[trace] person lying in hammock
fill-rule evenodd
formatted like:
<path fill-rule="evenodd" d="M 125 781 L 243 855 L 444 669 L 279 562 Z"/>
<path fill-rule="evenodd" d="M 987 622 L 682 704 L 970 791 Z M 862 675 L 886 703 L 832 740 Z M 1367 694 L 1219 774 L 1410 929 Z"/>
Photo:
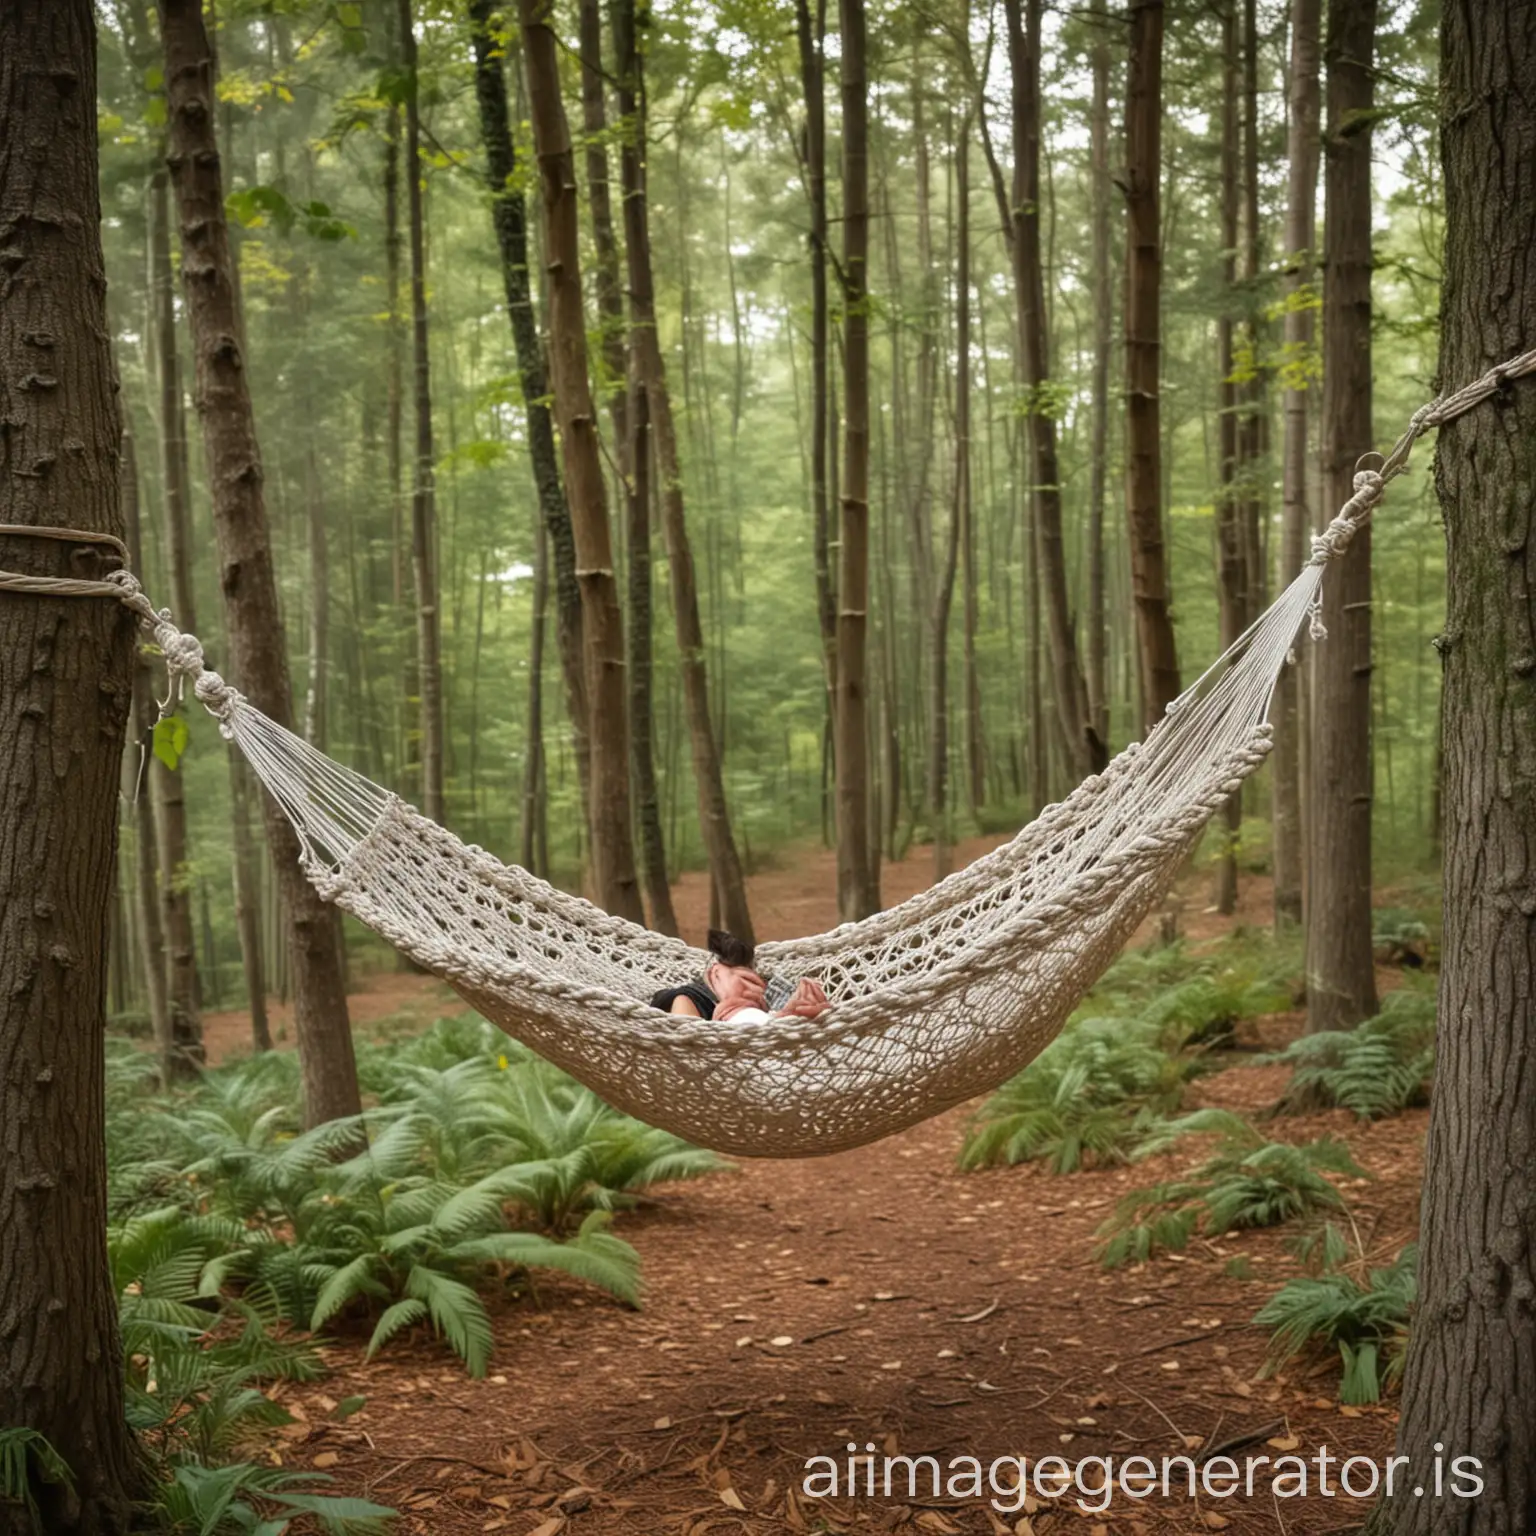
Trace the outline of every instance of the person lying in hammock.
<path fill-rule="evenodd" d="M 710 930 L 706 944 L 714 959 L 702 976 L 682 985 L 660 991 L 652 999 L 652 1007 L 675 1015 L 742 1023 L 762 1022 L 776 1016 L 792 1015 L 813 1020 L 832 1006 L 820 984 L 811 978 L 765 980 L 754 968 L 754 948 L 735 936 L 721 930 Z"/>

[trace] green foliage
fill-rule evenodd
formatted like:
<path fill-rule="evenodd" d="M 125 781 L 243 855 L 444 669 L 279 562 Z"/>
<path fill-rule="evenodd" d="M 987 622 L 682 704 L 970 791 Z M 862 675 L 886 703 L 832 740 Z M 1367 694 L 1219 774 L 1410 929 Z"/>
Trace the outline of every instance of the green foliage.
<path fill-rule="evenodd" d="M 1125 1161 L 1148 1127 L 1149 1116 L 1176 1106 L 1183 1086 L 1194 1069 L 1194 1058 L 1162 1051 L 1150 1031 L 1130 1029 L 1119 1019 L 1090 1019 L 1069 1027 L 1034 1062 L 986 1101 L 969 1130 L 959 1159 L 964 1168 L 1046 1159 L 1054 1173 L 1074 1172 L 1084 1167 Z"/>
<path fill-rule="evenodd" d="M 1387 995 L 1379 1014 L 1350 1030 L 1302 1035 L 1271 1059 L 1291 1065 L 1294 1072 L 1278 1106 L 1284 1113 L 1303 1113 L 1326 1107 L 1346 1108 L 1362 1119 L 1380 1118 L 1427 1102 L 1434 1064 L 1435 1000 L 1429 991 L 1406 988 Z"/>
<path fill-rule="evenodd" d="M 1406 1246 L 1389 1266 L 1366 1270 L 1361 1279 L 1344 1266 L 1348 1247 L 1331 1223 L 1322 1236 L 1322 1274 L 1295 1278 L 1282 1286 L 1254 1316 L 1255 1325 L 1272 1330 L 1267 1371 L 1273 1372 L 1310 1347 L 1337 1348 L 1341 1364 L 1340 1401 L 1349 1404 L 1375 1403 L 1401 1373 L 1410 1315 L 1416 1294 L 1416 1246 Z"/>
<path fill-rule="evenodd" d="M 1289 950 L 1244 936 L 1195 956 L 1183 945 L 1155 947 L 1124 955 L 1086 1000 L 1078 1016 L 1036 1060 L 983 1104 L 968 1132 L 960 1157 L 963 1168 L 1045 1159 L 1056 1173 L 1125 1161 L 1165 1115 L 1177 1110 L 1185 1084 L 1205 1067 L 1200 1051 L 1229 1034 L 1235 1021 L 1284 1008 L 1289 996 L 1279 979 L 1290 959 Z"/>
<path fill-rule="evenodd" d="M 1343 1199 L 1326 1173 L 1365 1176 L 1343 1144 L 1326 1137 L 1303 1145 L 1269 1142 L 1243 1118 L 1221 1110 L 1202 1110 L 1156 1127 L 1137 1150 L 1140 1157 L 1162 1151 L 1187 1134 L 1215 1133 L 1222 1139 L 1193 1176 L 1159 1183 L 1127 1194 L 1100 1230 L 1101 1260 L 1106 1267 L 1145 1262 L 1157 1253 L 1184 1249 L 1198 1231 L 1211 1239 L 1230 1231 L 1274 1226 L 1325 1211 L 1343 1209 Z"/>
<path fill-rule="evenodd" d="M 190 731 L 186 721 L 178 715 L 171 714 L 158 719 L 153 727 L 152 742 L 154 755 L 167 769 L 174 772 L 178 767 L 190 739 Z"/>
<path fill-rule="evenodd" d="M 26 1511 L 35 1533 L 45 1536 L 34 1492 L 37 1483 L 60 1485 L 72 1490 L 74 1484 L 72 1471 L 45 1436 L 32 1429 L 23 1427 L 0 1427 L 0 1511 L 6 1504 L 19 1505 Z"/>
<path fill-rule="evenodd" d="M 121 1286 L 131 1294 L 124 1320 L 147 1336 L 204 1326 L 209 1310 L 250 1308 L 256 1322 L 316 1330 L 357 1313 L 373 1317 L 370 1355 L 407 1327 L 429 1326 L 479 1375 L 486 1369 L 492 1340 L 481 1290 L 523 1284 L 534 1269 L 564 1273 L 635 1305 L 640 1289 L 634 1249 L 608 1231 L 609 1217 L 654 1185 L 721 1169 L 720 1159 L 616 1111 L 476 1018 L 453 1018 L 402 1047 L 364 1049 L 360 1061 L 364 1083 L 380 1104 L 360 1118 L 301 1131 L 294 1116 L 299 1090 L 293 1057 L 273 1052 L 207 1073 L 169 1114 L 137 1115 L 161 1129 L 154 1141 L 129 1141 L 151 1160 L 129 1165 L 114 1155 L 114 1182 L 129 1213 L 114 1238 Z M 143 1089 L 136 1051 L 113 1056 L 112 1075 Z M 254 1350 L 259 1336 L 245 1328 L 241 1347 Z M 142 1210 L 152 1192 L 159 1206 Z"/>

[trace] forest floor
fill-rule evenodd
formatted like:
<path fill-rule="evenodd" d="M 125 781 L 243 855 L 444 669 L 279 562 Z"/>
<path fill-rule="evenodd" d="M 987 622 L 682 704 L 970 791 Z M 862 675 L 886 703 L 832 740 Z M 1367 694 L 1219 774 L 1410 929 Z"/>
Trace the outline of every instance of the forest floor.
<path fill-rule="evenodd" d="M 687 1536 L 821 1531 L 1110 1536 L 1218 1531 L 1324 1536 L 1357 1528 L 1368 1504 L 1345 1496 L 1317 1493 L 1317 1451 L 1384 1461 L 1391 1452 L 1396 1408 L 1339 1406 L 1337 1360 L 1308 1358 L 1273 1379 L 1261 1376 L 1267 1336 L 1248 1323 L 1278 1284 L 1298 1271 L 1283 1230 L 1203 1242 L 1147 1265 L 1106 1274 L 1094 1258 L 1094 1230 L 1126 1189 L 1191 1168 L 1201 1153 L 1187 1148 L 1143 1166 L 1052 1176 L 1036 1165 L 961 1174 L 955 1164 L 967 1111 L 962 1109 L 866 1148 L 816 1161 L 744 1161 L 736 1170 L 667 1189 L 619 1224 L 641 1255 L 648 1299 L 638 1314 L 562 1280 L 492 1303 L 497 1349 L 487 1380 L 471 1381 L 446 1349 L 423 1337 L 363 1364 L 361 1333 L 326 1348 L 330 1377 L 281 1394 L 296 1420 L 272 1454 L 293 1467 L 327 1470 L 339 1486 L 402 1510 L 401 1533 L 507 1532 L 507 1536 Z M 892 1497 L 809 1499 L 801 1491 L 807 1457 L 831 1455 L 846 1467 L 849 1441 L 887 1455 L 1067 1457 L 1289 1456 L 1309 1458 L 1309 1498 L 1274 1499 L 1261 1472 L 1254 1497 L 1115 1500 L 1106 1511 L 1080 1511 L 1071 1499 L 996 1512 L 985 1497 L 909 1497 L 900 1473 Z M 1387 1262 L 1415 1232 L 1425 1115 L 1421 1110 L 1367 1125 L 1339 1111 L 1283 1122 L 1286 1139 L 1338 1134 L 1373 1178 L 1347 1190 L 1360 1240 L 1376 1262 Z M 764 938 L 814 931 L 833 923 L 831 857 L 755 876 L 751 895 Z M 1234 1065 L 1195 1084 L 1192 1100 L 1256 1113 L 1276 1101 L 1286 1069 L 1242 1063 L 1243 1051 L 1274 1050 L 1300 1031 L 1299 1015 L 1277 1015 L 1240 1026 Z M 428 978 L 392 974 L 372 979 L 356 1000 L 359 1022 L 418 1018 L 423 1026 L 457 1002 Z M 930 850 L 886 870 L 887 901 L 928 883 Z M 685 932 L 704 928 L 704 882 L 685 878 L 678 899 Z M 1184 932 L 1199 940 L 1223 929 L 1192 892 Z M 1250 879 L 1237 920 L 1267 920 L 1268 887 Z M 355 1397 L 365 1404 L 342 1420 L 336 1404 Z M 997 840 L 976 841 L 958 854 L 970 859 Z M 1227 1273 L 1243 1255 L 1250 1278 Z"/>

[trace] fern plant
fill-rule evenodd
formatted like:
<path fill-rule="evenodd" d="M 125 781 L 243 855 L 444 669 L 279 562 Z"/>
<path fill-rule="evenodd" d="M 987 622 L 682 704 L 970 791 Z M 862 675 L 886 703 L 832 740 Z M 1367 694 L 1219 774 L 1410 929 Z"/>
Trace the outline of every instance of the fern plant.
<path fill-rule="evenodd" d="M 567 1273 L 634 1305 L 638 1300 L 638 1258 L 631 1246 L 607 1232 L 607 1213 L 593 1212 L 573 1237 L 561 1243 L 538 1234 L 506 1230 L 504 1207 L 528 1198 L 527 1167 L 515 1164 L 463 1188 L 417 1175 L 396 1180 L 366 1165 L 344 1165 L 337 1173 L 344 1199 L 322 1193 L 307 1204 L 295 1246 L 307 1279 L 318 1286 L 307 1325 L 317 1331 L 359 1301 L 379 1314 L 368 1348 L 369 1357 L 402 1330 L 427 1321 L 464 1361 L 472 1376 L 484 1376 L 493 1344 L 489 1318 L 478 1292 L 467 1282 L 494 1268 L 500 1275 L 537 1268 Z"/>
<path fill-rule="evenodd" d="M 1327 1137 L 1302 1145 L 1267 1141 L 1247 1122 L 1225 1110 L 1204 1110 L 1160 1125 L 1142 1143 L 1138 1156 L 1162 1151 L 1183 1135 L 1215 1132 L 1222 1138 L 1216 1149 L 1190 1178 L 1160 1183 L 1128 1193 L 1100 1229 L 1102 1263 L 1109 1268 L 1149 1259 L 1157 1253 L 1184 1249 L 1198 1231 L 1211 1238 L 1232 1231 L 1275 1226 L 1321 1212 L 1343 1209 L 1343 1199 L 1325 1173 L 1364 1176 L 1344 1145 Z"/>
<path fill-rule="evenodd" d="M 1196 1065 L 1193 1056 L 1163 1052 L 1145 1029 L 1128 1029 L 1122 1021 L 1093 1019 L 1076 1023 L 982 1106 L 969 1130 L 959 1158 L 964 1169 L 1042 1159 L 1058 1174 L 1127 1160 L 1153 1117 L 1175 1106 Z"/>
<path fill-rule="evenodd" d="M 1300 1036 L 1285 1051 L 1267 1059 L 1290 1065 L 1294 1070 L 1278 1106 L 1280 1113 L 1305 1113 L 1332 1107 L 1346 1108 L 1362 1119 L 1381 1118 L 1427 1102 L 1434 1064 L 1435 1000 L 1430 992 L 1416 988 L 1405 988 L 1387 995 L 1379 1013 L 1350 1030 L 1321 1032 Z"/>
<path fill-rule="evenodd" d="M 1379 1401 L 1383 1391 L 1401 1375 L 1410 1315 L 1416 1295 L 1416 1246 L 1406 1246 L 1389 1266 L 1369 1269 L 1355 1265 L 1364 1275 L 1360 1279 L 1346 1267 L 1347 1245 L 1331 1223 L 1322 1237 L 1323 1257 L 1322 1274 L 1298 1277 L 1284 1284 L 1254 1316 L 1255 1325 L 1272 1330 L 1266 1373 L 1272 1373 L 1309 1348 L 1319 1346 L 1337 1348 L 1341 1364 L 1340 1402 L 1357 1405 Z"/>

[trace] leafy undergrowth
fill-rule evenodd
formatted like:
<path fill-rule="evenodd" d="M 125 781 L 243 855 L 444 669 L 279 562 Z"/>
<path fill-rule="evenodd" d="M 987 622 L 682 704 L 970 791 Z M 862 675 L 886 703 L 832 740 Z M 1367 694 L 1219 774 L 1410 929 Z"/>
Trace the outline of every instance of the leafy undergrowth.
<path fill-rule="evenodd" d="M 1416 1245 L 1408 1245 L 1387 1266 L 1369 1267 L 1363 1254 L 1352 1255 L 1349 1243 L 1331 1222 L 1299 1248 L 1304 1256 L 1317 1262 L 1319 1274 L 1299 1276 L 1284 1284 L 1254 1316 L 1254 1325 L 1272 1330 L 1267 1372 L 1273 1373 L 1304 1352 L 1338 1351 L 1341 1366 L 1340 1401 L 1352 1405 L 1378 1402 L 1384 1390 L 1400 1377 L 1405 1355 L 1410 1312 L 1416 1297 Z"/>
<path fill-rule="evenodd" d="M 1145 1138 L 1137 1152 L 1144 1156 L 1163 1151 L 1184 1135 L 1216 1134 L 1219 1144 L 1191 1176 L 1165 1181 L 1126 1194 L 1102 1229 L 1101 1259 L 1106 1267 L 1145 1262 L 1158 1253 L 1183 1250 L 1197 1233 L 1212 1239 L 1233 1231 L 1275 1226 L 1343 1208 L 1344 1200 L 1326 1174 L 1365 1177 L 1344 1144 L 1326 1137 L 1302 1145 L 1269 1141 L 1251 1123 L 1225 1110 L 1207 1109 L 1161 1125 Z"/>

